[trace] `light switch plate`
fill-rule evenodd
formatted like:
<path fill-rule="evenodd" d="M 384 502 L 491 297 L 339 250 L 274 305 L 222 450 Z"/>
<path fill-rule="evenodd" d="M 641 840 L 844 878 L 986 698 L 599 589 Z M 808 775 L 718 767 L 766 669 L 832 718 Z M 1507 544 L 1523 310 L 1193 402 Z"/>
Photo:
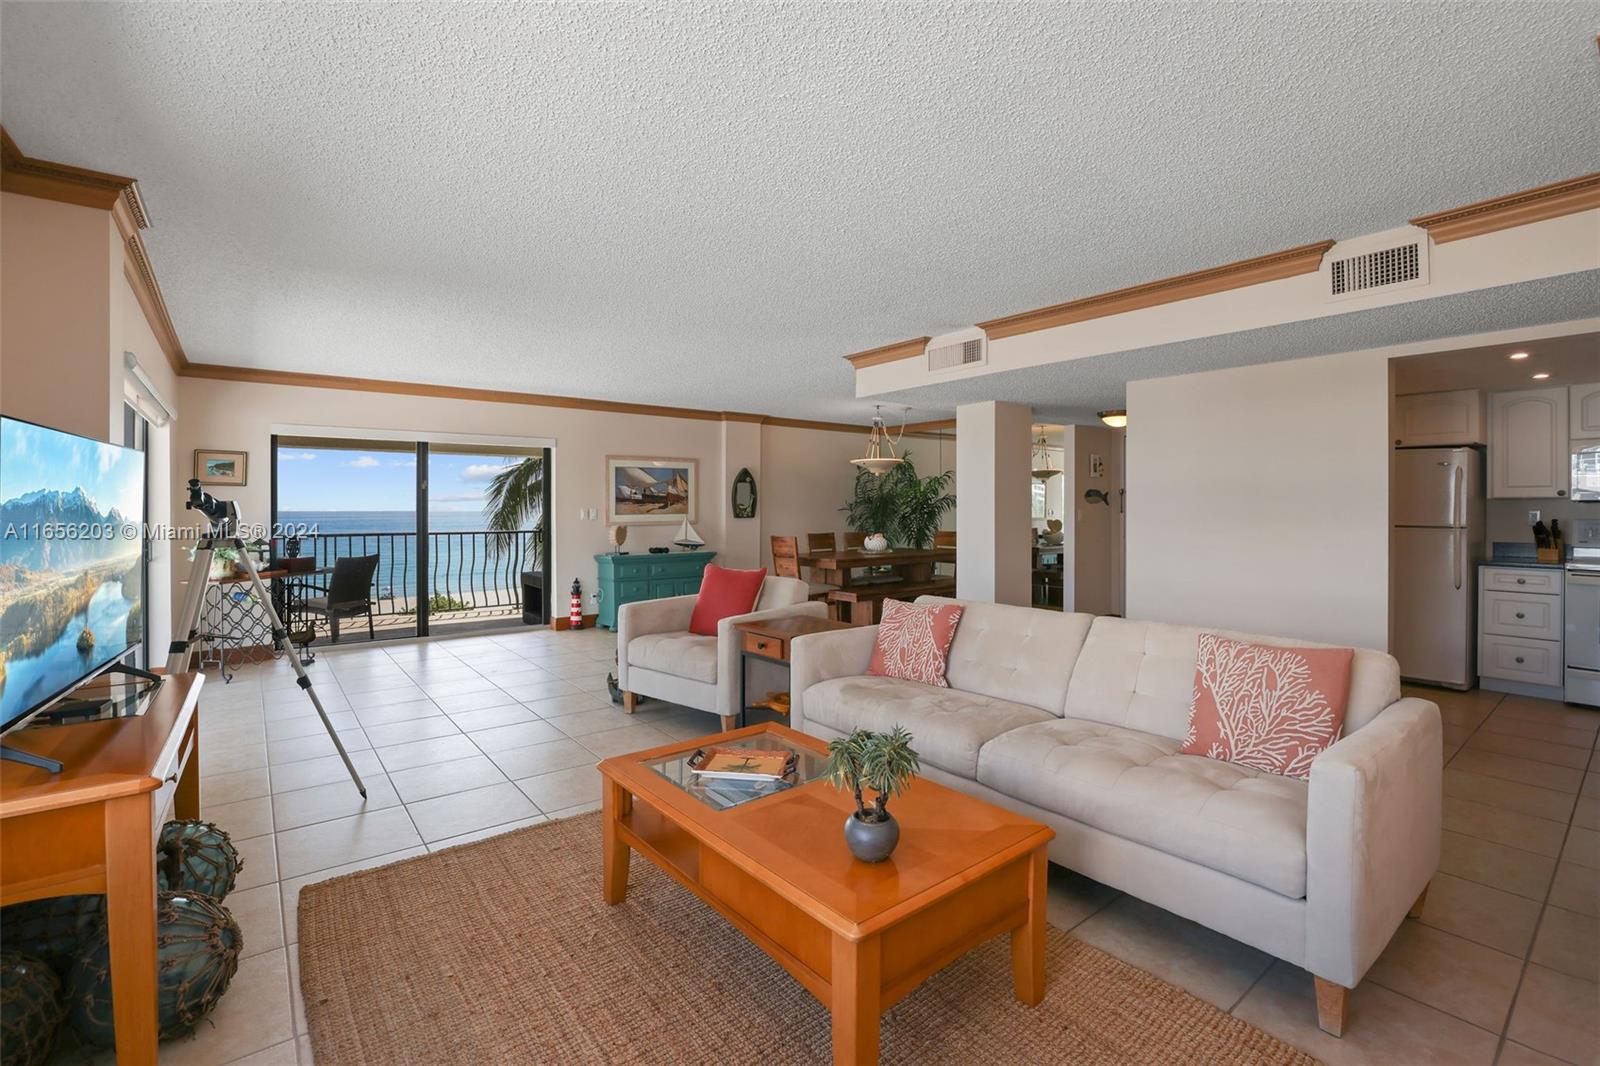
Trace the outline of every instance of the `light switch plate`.
<path fill-rule="evenodd" d="M 1528 523 L 1531 525 L 1539 522 L 1541 517 L 1541 512 L 1538 510 L 1528 510 Z"/>

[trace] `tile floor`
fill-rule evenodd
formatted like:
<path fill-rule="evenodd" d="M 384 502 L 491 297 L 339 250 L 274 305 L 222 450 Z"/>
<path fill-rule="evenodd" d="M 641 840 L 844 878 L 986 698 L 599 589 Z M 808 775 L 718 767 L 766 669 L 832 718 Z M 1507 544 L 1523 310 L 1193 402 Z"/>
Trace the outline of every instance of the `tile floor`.
<path fill-rule="evenodd" d="M 229 686 L 212 677 L 203 699 L 202 793 L 205 816 L 231 831 L 247 863 L 228 904 L 243 929 L 247 950 L 230 993 L 194 1038 L 163 1044 L 161 1061 L 170 1064 L 309 1064 L 312 1060 L 298 993 L 296 903 L 301 888 L 318 880 L 597 807 L 598 758 L 702 734 L 713 720 L 700 712 L 649 703 L 628 717 L 605 698 L 615 639 L 605 631 L 529 631 L 324 652 L 310 670 L 320 695 L 369 789 L 363 805 L 286 662 L 247 667 Z M 1600 712 L 1496 694 L 1417 691 L 1443 708 L 1446 758 L 1443 861 L 1420 920 L 1408 920 L 1352 998 L 1347 1036 L 1336 1041 L 1316 1029 L 1310 976 L 1300 969 L 1064 869 L 1052 868 L 1050 920 L 1057 925 L 1333 1063 L 1600 1063 L 1600 765 L 1595 754 Z"/>

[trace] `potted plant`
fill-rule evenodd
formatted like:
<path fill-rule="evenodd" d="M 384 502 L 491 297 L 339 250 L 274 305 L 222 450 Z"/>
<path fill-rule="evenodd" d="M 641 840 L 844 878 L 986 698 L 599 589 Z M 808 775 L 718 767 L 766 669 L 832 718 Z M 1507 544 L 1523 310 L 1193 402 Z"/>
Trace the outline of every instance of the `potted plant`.
<path fill-rule="evenodd" d="M 850 529 L 871 536 L 882 535 L 890 544 L 897 543 L 914 548 L 929 548 L 944 515 L 956 506 L 956 497 L 948 491 L 955 477 L 951 471 L 925 477 L 918 476 L 908 450 L 903 457 L 905 461 L 883 475 L 876 475 L 864 470 L 858 470 L 849 502 L 842 509 Z"/>
<path fill-rule="evenodd" d="M 897 726 L 887 734 L 860 729 L 830 742 L 825 773 L 836 786 L 853 794 L 856 808 L 847 818 L 844 829 L 846 843 L 853 855 L 863 862 L 880 862 L 888 858 L 898 843 L 900 826 L 887 809 L 888 801 L 904 792 L 920 767 L 919 757 L 911 746 L 912 737 L 904 728 Z M 870 805 L 864 797 L 865 788 L 875 793 Z"/>

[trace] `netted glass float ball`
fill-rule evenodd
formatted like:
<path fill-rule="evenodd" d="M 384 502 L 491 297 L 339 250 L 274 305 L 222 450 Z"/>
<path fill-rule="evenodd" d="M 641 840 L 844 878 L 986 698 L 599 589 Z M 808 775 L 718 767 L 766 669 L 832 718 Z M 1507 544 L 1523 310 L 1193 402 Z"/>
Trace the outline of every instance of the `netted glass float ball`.
<path fill-rule="evenodd" d="M 201 894 L 220 901 L 232 890 L 243 863 L 227 832 L 207 821 L 170 821 L 163 827 L 157 847 L 157 886 L 159 890 Z"/>
<path fill-rule="evenodd" d="M 237 971 L 244 940 L 237 924 L 225 908 L 213 899 L 196 893 L 164 892 L 158 893 L 157 926 L 158 1026 L 162 1040 L 188 1033 L 215 1007 Z M 103 922 L 94 943 L 85 948 L 73 967 L 68 983 L 67 1020 L 77 1034 L 91 1044 L 108 1048 L 115 1045 L 108 946 Z"/>
<path fill-rule="evenodd" d="M 63 1013 L 60 997 L 60 981 L 53 969 L 42 960 L 13 950 L 0 951 L 0 1062 L 5 1066 L 39 1066 L 49 1058 Z"/>
<path fill-rule="evenodd" d="M 53 967 L 59 976 L 64 976 L 70 969 L 86 939 L 104 918 L 106 898 L 102 895 L 70 895 L 36 900 L 10 905 L 0 910 L 0 940 L 8 948 L 39 959 Z"/>

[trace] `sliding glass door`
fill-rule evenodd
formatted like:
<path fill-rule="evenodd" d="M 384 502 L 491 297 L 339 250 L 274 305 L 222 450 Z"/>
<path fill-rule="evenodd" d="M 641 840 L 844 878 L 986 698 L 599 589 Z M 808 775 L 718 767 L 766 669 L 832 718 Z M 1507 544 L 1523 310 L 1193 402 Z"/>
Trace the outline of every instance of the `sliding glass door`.
<path fill-rule="evenodd" d="M 273 438 L 273 515 L 281 534 L 304 533 L 275 543 L 275 554 L 313 556 L 318 573 L 312 597 L 331 593 L 332 574 L 340 559 L 359 558 L 371 565 L 372 632 L 379 636 L 426 636 L 444 629 L 490 628 L 547 622 L 549 589 L 544 579 L 549 546 L 548 450 L 381 440 L 282 436 Z M 342 620 L 341 639 L 366 639 L 369 622 L 365 614 Z M 328 635 L 332 626 L 318 624 L 319 634 Z"/>

